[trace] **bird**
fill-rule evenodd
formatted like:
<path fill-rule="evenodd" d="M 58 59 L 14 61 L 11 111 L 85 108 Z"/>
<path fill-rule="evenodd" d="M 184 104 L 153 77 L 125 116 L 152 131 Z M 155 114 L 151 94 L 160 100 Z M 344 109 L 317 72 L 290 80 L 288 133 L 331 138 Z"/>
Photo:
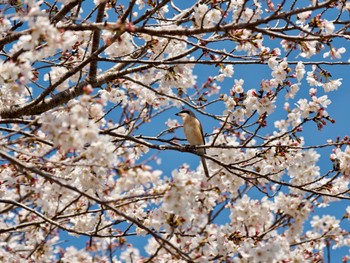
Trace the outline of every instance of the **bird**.
<path fill-rule="evenodd" d="M 205 145 L 205 143 L 202 126 L 200 122 L 192 111 L 188 109 L 184 109 L 179 112 L 175 114 L 181 118 L 183 122 L 184 133 L 189 144 L 194 146 L 199 145 Z M 201 156 L 201 161 L 206 177 L 209 177 L 209 173 L 205 158 Z M 202 149 L 198 149 L 197 152 L 205 155 L 206 151 L 203 147 Z"/>

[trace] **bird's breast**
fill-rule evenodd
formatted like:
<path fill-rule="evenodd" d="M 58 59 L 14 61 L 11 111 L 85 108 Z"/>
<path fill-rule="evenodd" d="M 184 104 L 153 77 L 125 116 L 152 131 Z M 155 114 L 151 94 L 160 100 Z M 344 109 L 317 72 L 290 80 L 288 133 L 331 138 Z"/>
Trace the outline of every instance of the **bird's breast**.
<path fill-rule="evenodd" d="M 184 131 L 186 138 L 188 141 L 190 145 L 200 145 L 204 144 L 201 131 L 201 127 L 198 120 L 194 119 L 196 120 L 190 120 L 184 123 Z"/>

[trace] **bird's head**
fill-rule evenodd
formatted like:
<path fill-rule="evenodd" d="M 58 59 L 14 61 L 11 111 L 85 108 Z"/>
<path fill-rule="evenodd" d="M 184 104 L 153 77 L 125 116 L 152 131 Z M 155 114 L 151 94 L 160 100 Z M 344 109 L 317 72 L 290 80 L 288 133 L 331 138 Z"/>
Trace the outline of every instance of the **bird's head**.
<path fill-rule="evenodd" d="M 176 115 L 182 118 L 183 119 L 184 119 L 188 117 L 194 117 L 195 119 L 195 114 L 190 110 L 188 109 L 184 109 L 179 112 L 174 115 Z"/>

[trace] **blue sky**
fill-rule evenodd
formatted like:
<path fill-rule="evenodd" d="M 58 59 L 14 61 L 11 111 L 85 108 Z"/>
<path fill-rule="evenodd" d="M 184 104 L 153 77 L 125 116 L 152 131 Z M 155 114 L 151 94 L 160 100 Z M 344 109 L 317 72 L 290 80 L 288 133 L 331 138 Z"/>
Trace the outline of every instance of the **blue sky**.
<path fill-rule="evenodd" d="M 338 65 L 334 66 L 321 66 L 325 69 L 331 71 L 333 79 L 342 78 L 342 85 L 338 91 L 332 92 L 326 94 L 333 101 L 327 110 L 332 118 L 337 121 L 333 124 L 329 123 L 320 131 L 317 130 L 316 125 L 306 125 L 302 136 L 305 138 L 306 145 L 323 144 L 329 139 L 336 139 L 337 136 L 343 137 L 349 134 L 350 127 L 349 116 L 349 107 L 350 95 L 349 88 L 350 84 L 349 65 Z M 271 71 L 267 65 L 234 65 L 234 77 L 226 79 L 223 83 L 218 83 L 221 87 L 221 93 L 227 93 L 232 87 L 235 79 L 244 79 L 244 86 L 245 91 L 252 88 L 259 89 L 260 80 L 271 78 Z M 178 168 L 184 163 L 189 164 L 193 170 L 199 165 L 199 157 L 192 154 L 169 151 L 163 151 L 158 154 L 162 161 L 160 165 L 154 164 L 154 168 L 163 170 L 163 175 L 170 177 L 173 170 Z M 147 125 L 135 133 L 151 136 L 155 136 L 161 131 L 167 129 L 165 123 L 169 118 L 181 120 L 174 114 L 181 109 L 174 108 L 156 117 Z M 208 76 L 213 76 L 217 75 L 219 71 L 219 67 L 200 65 L 195 67 L 194 72 L 197 76 L 197 85 L 199 86 L 206 82 Z M 342 201 L 343 202 L 332 203 L 331 207 L 316 209 L 315 214 L 320 214 L 329 213 L 335 216 L 339 219 L 344 215 L 348 202 Z M 262 130 L 262 134 L 270 133 L 274 130 L 273 125 L 273 121 L 285 117 L 286 113 L 281 107 L 284 101 L 283 99 L 277 103 L 278 106 L 269 120 L 267 127 Z M 319 163 L 322 174 L 332 168 L 329 159 L 331 148 L 323 149 L 318 151 L 322 153 Z M 218 122 L 197 113 L 197 117 L 201 120 L 203 127 L 205 133 L 211 133 L 214 127 L 221 126 Z M 88 239 L 84 237 L 77 238 L 63 234 L 61 238 L 69 240 L 65 245 L 69 246 L 73 244 L 79 248 L 84 248 Z M 300 98 L 308 96 L 309 87 L 305 80 L 303 80 L 296 100 L 290 100 L 291 104 L 295 102 Z M 349 252 L 347 247 L 332 253 L 332 262 L 339 262 L 342 256 Z M 139 237 L 131 237 L 130 239 L 136 247 L 142 249 L 146 242 L 145 238 Z M 207 110 L 211 113 L 222 114 L 224 108 L 222 103 L 220 107 L 208 107 Z M 275 40 L 265 39 L 265 45 L 274 47 L 278 47 L 280 40 L 276 39 Z M 92 1 L 85 1 L 89 3 L 84 3 L 84 14 L 87 14 L 92 7 Z M 333 43 L 338 47 L 342 46 L 347 47 L 349 43 L 342 40 L 337 40 Z M 188 6 L 192 5 L 196 1 L 180 1 L 179 7 Z M 179 129 L 169 137 L 176 135 L 180 138 L 185 138 L 182 129 Z M 349 61 L 349 55 L 345 53 L 340 61 Z M 319 55 L 312 58 L 310 61 L 325 60 Z M 288 60 L 297 61 L 296 54 L 292 54 Z M 221 217 L 217 222 L 227 222 L 227 218 Z M 227 44 L 220 44 L 229 51 L 233 46 L 224 46 Z M 311 65 L 307 65 L 305 71 L 311 71 Z M 323 94 L 323 90 L 320 87 L 318 95 Z M 350 229 L 348 220 L 344 224 Z M 253 193 L 256 194 L 255 199 L 259 197 L 259 193 Z M 305 228 L 310 227 L 307 222 Z M 110 114 L 108 118 L 114 115 Z M 290 67 L 294 68 L 295 64 Z"/>

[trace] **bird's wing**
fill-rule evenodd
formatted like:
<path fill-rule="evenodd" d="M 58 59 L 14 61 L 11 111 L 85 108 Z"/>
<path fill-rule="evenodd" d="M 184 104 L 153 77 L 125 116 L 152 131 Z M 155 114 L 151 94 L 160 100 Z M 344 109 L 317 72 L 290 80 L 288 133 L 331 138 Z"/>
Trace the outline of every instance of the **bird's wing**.
<path fill-rule="evenodd" d="M 202 126 L 199 120 L 198 120 L 200 128 L 202 139 L 202 144 L 205 145 L 205 140 Z M 206 151 L 207 150 L 203 149 L 204 153 L 206 153 Z"/>

